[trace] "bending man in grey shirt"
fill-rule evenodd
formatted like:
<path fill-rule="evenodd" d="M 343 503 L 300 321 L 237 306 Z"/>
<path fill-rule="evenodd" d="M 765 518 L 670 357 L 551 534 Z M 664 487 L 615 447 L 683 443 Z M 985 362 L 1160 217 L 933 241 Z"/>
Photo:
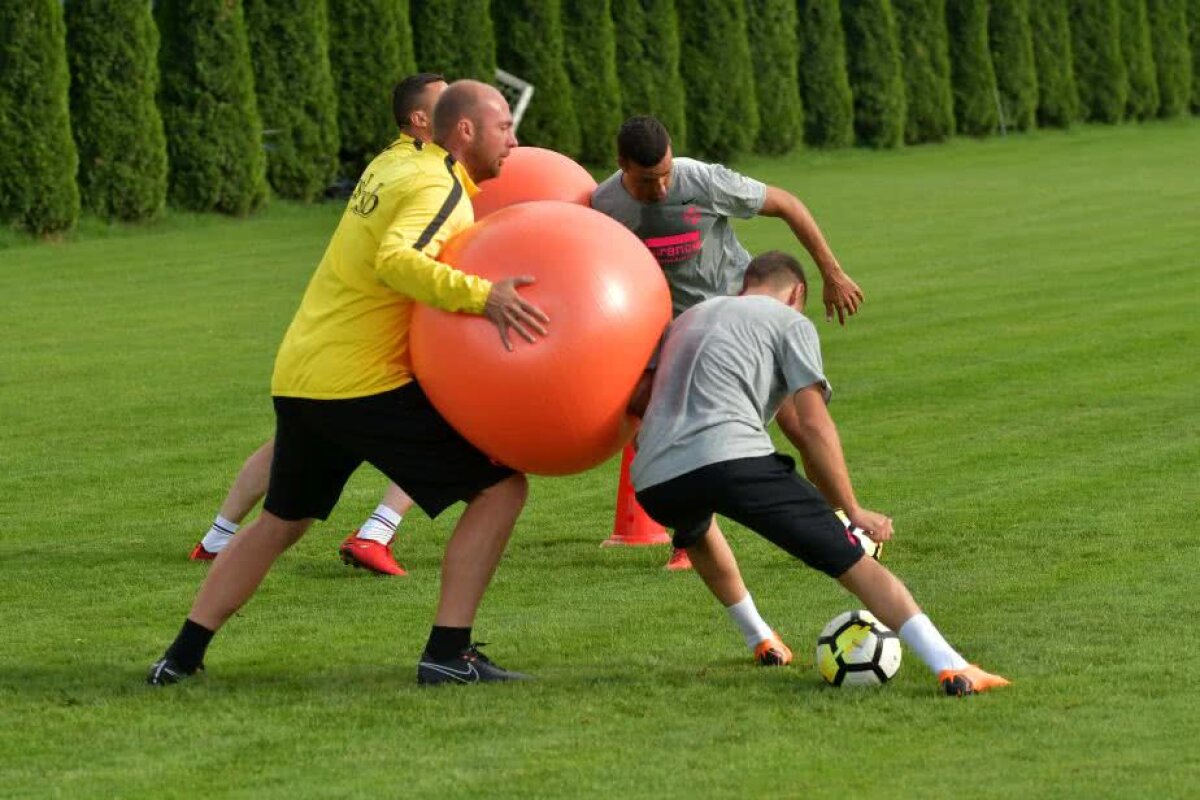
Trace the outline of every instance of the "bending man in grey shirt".
<path fill-rule="evenodd" d="M 892 519 L 859 505 L 851 484 L 836 429 L 826 407 L 830 395 L 815 329 L 802 313 L 808 286 L 798 261 L 776 250 L 753 259 L 745 273 L 743 296 L 710 299 L 683 313 L 667 330 L 638 440 L 639 448 L 631 472 L 638 500 L 654 520 L 674 530 L 674 544 L 685 549 L 708 588 L 727 607 L 748 596 L 732 552 L 712 521 L 718 512 L 748 527 L 808 564 L 837 580 L 901 638 L 932 670 L 945 694 L 964 696 L 1006 685 L 1008 681 L 965 662 L 916 604 L 905 585 L 885 567 L 865 555 L 832 510 L 836 505 L 876 542 L 892 537 Z M 795 407 L 799 422 L 793 442 L 800 452 L 811 484 L 796 474 L 792 458 L 776 453 L 765 426 L 781 403 Z"/>

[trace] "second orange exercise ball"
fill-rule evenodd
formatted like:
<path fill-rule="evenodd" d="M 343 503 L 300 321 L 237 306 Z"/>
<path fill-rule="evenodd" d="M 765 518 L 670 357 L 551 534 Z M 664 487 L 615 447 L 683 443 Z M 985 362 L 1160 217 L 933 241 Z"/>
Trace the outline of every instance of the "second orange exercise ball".
<path fill-rule="evenodd" d="M 498 176 L 480 184 L 480 191 L 472 200 L 476 221 L 481 220 L 498 210 L 518 203 L 536 200 L 557 200 L 590 206 L 590 197 L 598 185 L 588 171 L 570 158 L 555 151 L 538 147 L 520 146 L 511 150 Z"/>
<path fill-rule="evenodd" d="M 495 326 L 484 317 L 451 313 L 417 305 L 412 322 L 411 350 L 415 374 L 435 407 L 461 434 L 491 458 L 524 472 L 548 475 L 573 474 L 605 461 L 630 441 L 636 424 L 626 413 L 626 405 L 671 316 L 670 292 L 658 264 L 637 236 L 607 216 L 578 204 L 534 200 L 499 210 L 449 241 L 439 258 L 461 270 L 495 280 L 527 274 L 537 281 L 519 292 L 549 315 L 548 335 L 531 344 L 510 331 L 515 351 L 505 351 Z"/>

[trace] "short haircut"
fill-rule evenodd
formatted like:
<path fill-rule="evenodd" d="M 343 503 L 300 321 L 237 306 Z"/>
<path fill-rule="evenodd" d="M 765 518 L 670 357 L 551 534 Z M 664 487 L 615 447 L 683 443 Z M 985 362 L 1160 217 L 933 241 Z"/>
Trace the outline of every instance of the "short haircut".
<path fill-rule="evenodd" d="M 753 286 L 768 285 L 781 288 L 798 283 L 803 286 L 807 295 L 808 283 L 801 263 L 794 257 L 782 251 L 775 250 L 762 253 L 751 260 L 744 275 L 743 290 Z"/>
<path fill-rule="evenodd" d="M 394 117 L 399 128 L 406 129 L 409 125 L 409 119 L 412 113 L 420 108 L 421 100 L 426 87 L 433 83 L 444 82 L 445 78 L 439 74 L 427 72 L 407 76 L 394 86 L 392 94 L 392 101 Z"/>
<path fill-rule="evenodd" d="M 653 116 L 644 115 L 631 117 L 622 124 L 617 137 L 618 155 L 621 159 L 630 161 L 644 168 L 649 168 L 658 164 L 664 157 L 671 142 L 669 133 L 663 123 Z"/>
<path fill-rule="evenodd" d="M 443 142 L 449 138 L 460 120 L 467 119 L 478 123 L 482 105 L 498 93 L 492 86 L 474 80 L 462 79 L 454 82 L 441 94 L 434 108 L 433 119 L 434 141 Z"/>

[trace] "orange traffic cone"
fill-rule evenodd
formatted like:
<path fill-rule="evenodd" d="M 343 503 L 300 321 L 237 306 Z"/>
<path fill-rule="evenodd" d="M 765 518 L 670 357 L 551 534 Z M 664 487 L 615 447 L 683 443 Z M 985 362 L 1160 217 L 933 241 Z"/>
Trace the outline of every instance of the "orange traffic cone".
<path fill-rule="evenodd" d="M 665 528 L 649 517 L 637 501 L 629 476 L 629 468 L 635 454 L 633 446 L 628 444 L 623 452 L 618 488 L 616 513 L 611 536 L 603 542 L 603 546 L 629 545 L 654 545 L 670 543 L 671 539 Z"/>

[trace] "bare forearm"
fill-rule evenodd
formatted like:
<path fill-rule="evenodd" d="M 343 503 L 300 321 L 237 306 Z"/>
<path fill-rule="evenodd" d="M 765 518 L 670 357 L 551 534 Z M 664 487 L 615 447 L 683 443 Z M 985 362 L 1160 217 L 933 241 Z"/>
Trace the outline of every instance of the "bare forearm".
<path fill-rule="evenodd" d="M 849 510 L 857 509 L 858 505 L 853 490 L 837 430 L 822 401 L 818 408 L 811 398 L 801 399 L 801 393 L 797 393 L 795 404 L 786 401 L 776 417 L 785 435 L 800 453 L 806 475 L 832 506 Z"/>
<path fill-rule="evenodd" d="M 841 272 L 841 268 L 812 214 L 802 202 L 792 194 L 771 186 L 768 190 L 768 199 L 763 208 L 763 215 L 776 216 L 783 219 L 812 258 L 824 278 Z"/>

